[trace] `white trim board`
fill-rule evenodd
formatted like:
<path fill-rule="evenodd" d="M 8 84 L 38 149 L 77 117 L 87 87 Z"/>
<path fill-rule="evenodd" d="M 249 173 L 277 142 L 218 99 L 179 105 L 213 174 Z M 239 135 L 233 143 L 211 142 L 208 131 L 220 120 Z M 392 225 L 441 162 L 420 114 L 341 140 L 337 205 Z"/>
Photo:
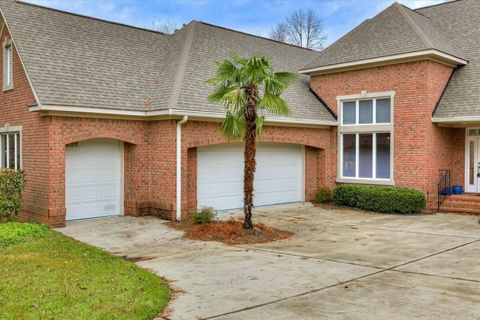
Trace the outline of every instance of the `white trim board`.
<path fill-rule="evenodd" d="M 343 71 L 364 68 L 369 66 L 400 63 L 405 62 L 429 59 L 452 66 L 464 65 L 468 64 L 468 61 L 442 52 L 437 50 L 424 50 L 420 51 L 381 57 L 348 62 L 312 68 L 300 70 L 300 74 L 310 74 L 308 75 L 334 72 L 341 70 Z"/>
<path fill-rule="evenodd" d="M 160 117 L 182 117 L 186 116 L 194 118 L 204 119 L 223 120 L 226 116 L 223 114 L 171 109 L 146 111 L 122 110 L 111 108 L 83 107 L 71 106 L 41 105 L 28 107 L 31 112 L 45 112 L 49 114 L 54 113 L 65 116 L 77 116 L 81 114 L 95 115 L 112 116 L 135 117 L 144 120 L 150 120 L 147 118 Z M 337 126 L 337 121 L 304 120 L 290 119 L 268 119 L 264 121 L 266 124 L 308 126 L 317 126 L 324 127 Z"/>

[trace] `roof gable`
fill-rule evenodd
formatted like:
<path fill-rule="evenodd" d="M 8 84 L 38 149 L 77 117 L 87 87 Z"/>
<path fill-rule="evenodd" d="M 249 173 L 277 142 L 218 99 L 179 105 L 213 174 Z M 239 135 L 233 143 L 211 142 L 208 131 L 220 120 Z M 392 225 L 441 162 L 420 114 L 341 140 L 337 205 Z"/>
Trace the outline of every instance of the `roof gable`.
<path fill-rule="evenodd" d="M 198 22 L 192 22 L 173 34 L 169 35 L 78 15 L 13 0 L 0 0 L 0 8 L 9 28 L 37 96 L 38 104 L 33 110 L 89 112 L 109 114 L 121 110 L 124 114 L 145 116 L 152 115 L 172 115 L 172 110 L 180 110 L 182 114 L 209 115 L 221 118 L 225 113 L 223 106 L 208 102 L 208 96 L 213 89 L 205 81 L 214 76 L 216 69 L 215 61 L 229 58 L 232 52 L 244 55 L 261 52 L 272 58 L 275 66 L 278 70 L 298 71 L 304 61 L 312 60 L 318 53 L 314 51 L 235 31 Z M 285 120 L 311 124 L 334 124 L 336 120 L 323 103 L 309 91 L 309 77 L 303 76 L 285 92 L 285 98 L 293 110 L 293 115 L 283 118 L 268 115 L 269 120 Z"/>
<path fill-rule="evenodd" d="M 182 86 L 175 91 L 178 92 L 176 108 L 183 110 L 192 110 L 199 113 L 225 114 L 224 106 L 209 102 L 208 97 L 214 88 L 204 82 L 215 75 L 217 67 L 214 62 L 230 58 L 232 53 L 244 56 L 250 55 L 255 52 L 261 52 L 271 57 L 274 68 L 279 71 L 297 72 L 301 67 L 304 61 L 308 61 L 319 54 L 315 51 L 288 45 L 216 26 L 200 22 L 193 22 L 184 29 L 191 29 L 191 44 L 186 44 L 188 55 L 181 58 L 185 64 L 182 69 L 184 80 L 176 85 Z M 284 94 L 284 98 L 292 109 L 292 114 L 287 118 L 296 120 L 307 119 L 312 121 L 335 120 L 328 110 L 309 89 L 309 76 L 300 76 L 299 80 L 288 88 Z M 277 116 L 268 116 L 268 118 L 281 119 Z"/>
<path fill-rule="evenodd" d="M 434 121 L 443 122 L 461 123 L 470 120 L 480 123 L 480 40 L 480 30 L 479 26 L 480 16 L 480 1 L 476 0 L 463 0 L 443 3 L 438 5 L 417 9 L 416 11 L 425 16 L 438 28 L 442 30 L 443 34 L 454 42 L 456 47 L 461 49 L 469 60 L 468 65 L 462 66 L 455 70 L 440 100 L 433 116 Z"/>
<path fill-rule="evenodd" d="M 391 56 L 428 50 L 436 50 L 460 58 L 464 57 L 449 39 L 443 35 L 441 31 L 424 16 L 398 3 L 394 3 L 375 17 L 364 22 L 326 49 L 315 59 L 302 69 L 304 70 L 351 62 Z"/>

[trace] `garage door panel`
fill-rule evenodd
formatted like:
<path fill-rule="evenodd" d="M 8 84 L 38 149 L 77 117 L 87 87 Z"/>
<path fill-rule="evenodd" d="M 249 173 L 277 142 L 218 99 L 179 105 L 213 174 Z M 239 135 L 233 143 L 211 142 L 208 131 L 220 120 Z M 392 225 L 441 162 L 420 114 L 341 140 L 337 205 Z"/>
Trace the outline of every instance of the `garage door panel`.
<path fill-rule="evenodd" d="M 243 207 L 243 146 L 239 144 L 231 144 L 229 145 L 221 145 L 199 148 L 197 152 L 197 200 L 199 206 L 212 206 L 219 210 Z M 300 145 L 279 144 L 262 144 L 257 145 L 257 167 L 254 184 L 254 202 L 256 206 L 278 203 L 294 202 L 303 200 L 302 190 L 303 182 L 303 162 L 302 149 Z"/>
<path fill-rule="evenodd" d="M 122 161 L 121 146 L 118 141 L 103 139 L 99 139 L 79 143 L 72 147 L 67 147 L 66 156 L 66 198 L 67 220 L 80 219 L 121 214 L 121 165 Z"/>

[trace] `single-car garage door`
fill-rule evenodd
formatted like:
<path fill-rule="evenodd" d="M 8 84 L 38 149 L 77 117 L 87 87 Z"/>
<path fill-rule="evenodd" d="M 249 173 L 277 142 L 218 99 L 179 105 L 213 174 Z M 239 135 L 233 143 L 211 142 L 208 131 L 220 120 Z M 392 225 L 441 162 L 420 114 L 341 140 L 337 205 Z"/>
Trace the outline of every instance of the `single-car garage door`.
<path fill-rule="evenodd" d="M 105 216 L 120 215 L 122 210 L 121 204 L 122 164 L 122 144 L 118 141 L 106 139 L 97 139 L 88 141 L 76 143 L 67 146 L 66 151 L 66 220 L 72 220 Z"/>
<path fill-rule="evenodd" d="M 197 148 L 197 197 L 198 207 L 206 206 L 213 207 L 219 210 L 239 208 L 243 206 L 243 144 L 226 144 Z M 254 202 L 255 206 L 303 201 L 303 151 L 301 145 L 288 144 L 262 143 L 257 146 L 257 166 L 254 184 Z"/>

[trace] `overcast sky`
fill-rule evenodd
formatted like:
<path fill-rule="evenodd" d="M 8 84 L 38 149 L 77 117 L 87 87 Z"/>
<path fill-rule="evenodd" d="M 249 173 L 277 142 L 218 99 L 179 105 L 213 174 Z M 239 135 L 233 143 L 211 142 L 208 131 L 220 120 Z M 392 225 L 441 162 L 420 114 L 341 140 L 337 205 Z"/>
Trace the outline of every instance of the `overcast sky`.
<path fill-rule="evenodd" d="M 150 27 L 157 21 L 171 21 L 179 26 L 192 20 L 198 20 L 246 32 L 267 36 L 274 25 L 295 10 L 301 8 L 313 8 L 323 20 L 328 38 L 327 45 L 333 42 L 367 18 L 372 17 L 393 3 L 395 0 L 24 0 L 31 2 L 63 10 L 142 27 Z M 443 0 L 396 0 L 412 8 L 416 8 L 443 2 Z"/>

